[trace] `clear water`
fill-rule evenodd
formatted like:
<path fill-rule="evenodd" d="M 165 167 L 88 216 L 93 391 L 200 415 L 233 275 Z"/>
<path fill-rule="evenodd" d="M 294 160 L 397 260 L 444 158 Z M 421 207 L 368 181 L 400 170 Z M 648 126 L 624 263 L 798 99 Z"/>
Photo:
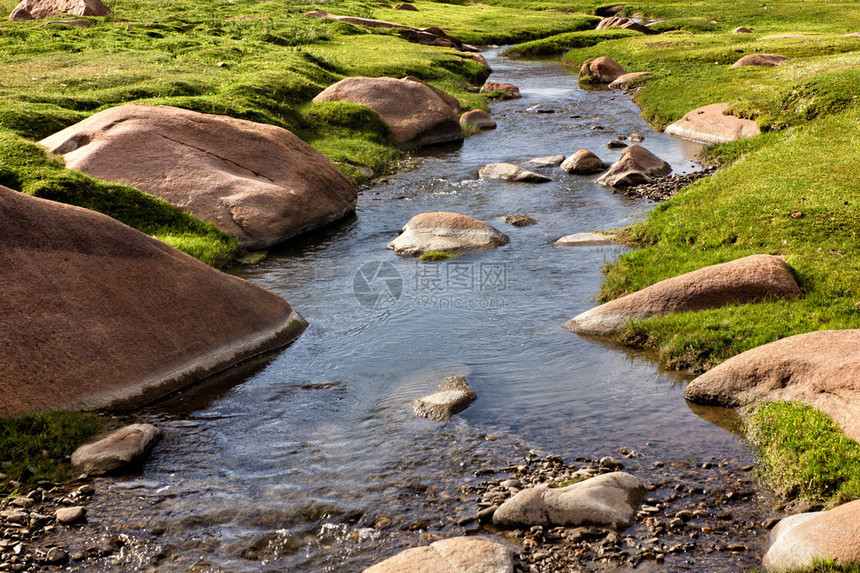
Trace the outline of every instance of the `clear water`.
<path fill-rule="evenodd" d="M 470 137 L 463 146 L 432 150 L 411 168 L 361 193 L 356 218 L 274 252 L 262 263 L 238 274 L 286 298 L 312 325 L 291 347 L 257 370 L 217 387 L 191 392 L 145 413 L 167 432 L 137 478 L 99 480 L 85 536 L 122 533 L 127 543 L 117 556 L 97 562 L 100 569 L 279 571 L 357 571 L 404 548 L 463 532 L 453 521 L 476 508 L 458 492 L 481 466 L 503 467 L 531 446 L 569 458 L 610 455 L 621 446 L 645 451 L 648 460 L 710 459 L 713 455 L 745 455 L 736 437 L 692 414 L 681 395 L 682 377 L 660 371 L 649 357 L 602 342 L 582 338 L 560 327 L 567 319 L 595 305 L 603 265 L 622 253 L 622 247 L 563 248 L 552 245 L 561 235 L 617 227 L 642 219 L 652 203 L 619 195 L 594 183 L 595 176 L 574 176 L 557 169 L 543 169 L 554 181 L 540 186 L 476 180 L 480 165 L 591 149 L 609 163 L 621 154 L 605 147 L 617 134 L 641 133 L 646 147 L 681 172 L 692 170 L 697 145 L 651 131 L 624 93 L 580 91 L 573 76 L 553 62 L 506 61 L 489 53 L 495 80 L 518 84 L 524 98 L 492 106 L 499 128 Z M 485 220 L 510 236 L 510 244 L 490 252 L 465 256 L 446 263 L 422 263 L 398 257 L 386 247 L 412 215 L 428 211 L 455 211 Z M 479 399 L 447 425 L 413 417 L 409 404 L 452 374 L 466 374 Z M 373 299 L 355 297 L 356 273 L 370 279 L 383 262 L 390 274 L 369 282 L 372 292 L 394 294 L 370 309 Z M 519 229 L 501 222 L 502 215 L 525 212 L 539 223 Z M 66 546 L 84 546 L 88 539 L 65 538 Z M 526 111 L 535 104 L 556 113 Z"/>

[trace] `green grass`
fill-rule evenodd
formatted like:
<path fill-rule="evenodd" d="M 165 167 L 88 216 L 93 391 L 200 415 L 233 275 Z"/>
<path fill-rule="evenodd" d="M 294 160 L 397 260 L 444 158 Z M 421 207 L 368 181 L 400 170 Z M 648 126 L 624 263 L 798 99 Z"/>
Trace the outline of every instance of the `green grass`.
<path fill-rule="evenodd" d="M 71 468 L 65 458 L 94 435 L 112 424 L 110 419 L 95 413 L 85 413 L 64 411 L 35 413 L 13 418 L 0 418 L 0 463 L 4 462 L 0 472 L 8 476 L 0 481 L 0 494 L 10 492 L 9 480 L 18 480 L 29 465 L 37 471 L 23 483 L 25 487 L 42 479 L 59 482 L 69 479 L 73 476 Z"/>
<path fill-rule="evenodd" d="M 860 497 L 860 444 L 844 435 L 838 427 L 828 416 L 813 408 L 802 404 L 785 402 L 774 402 L 760 405 L 747 412 L 744 417 L 744 430 L 747 437 L 757 449 L 761 475 L 778 496 L 785 500 L 799 497 L 814 502 L 833 506 Z"/>
<path fill-rule="evenodd" d="M 588 47 L 610 40 L 640 36 L 638 32 L 616 28 L 612 28 L 604 30 L 593 30 L 570 32 L 521 43 L 506 50 L 504 55 L 514 57 L 531 57 L 546 56 L 562 54 L 572 49 Z"/>
<path fill-rule="evenodd" d="M 455 257 L 456 255 L 453 253 L 442 251 L 428 251 L 420 255 L 419 259 L 422 261 L 429 262 L 444 261 Z"/>

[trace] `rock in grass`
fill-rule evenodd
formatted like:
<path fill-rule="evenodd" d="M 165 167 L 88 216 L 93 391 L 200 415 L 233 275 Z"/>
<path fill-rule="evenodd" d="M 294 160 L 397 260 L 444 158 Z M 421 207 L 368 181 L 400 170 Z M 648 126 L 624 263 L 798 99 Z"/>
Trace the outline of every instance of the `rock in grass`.
<path fill-rule="evenodd" d="M 596 30 L 602 30 L 614 27 L 622 29 L 632 30 L 640 32 L 644 34 L 656 34 L 657 32 L 629 18 L 621 16 L 614 15 L 603 19 L 597 25 Z"/>
<path fill-rule="evenodd" d="M 405 3 L 401 3 L 394 6 L 393 10 L 412 11 L 419 11 L 419 9 L 413 5 Z"/>
<path fill-rule="evenodd" d="M 688 113 L 679 120 L 671 124 L 666 128 L 665 132 L 683 138 L 704 143 L 722 143 L 757 135 L 761 132 L 755 121 L 724 114 L 728 107 L 729 103 L 719 103 L 700 107 Z"/>
<path fill-rule="evenodd" d="M 134 424 L 119 429 L 99 441 L 79 447 L 71 456 L 71 464 L 77 472 L 92 475 L 100 475 L 122 469 L 137 461 L 147 453 L 162 434 L 161 430 L 150 424 Z"/>
<path fill-rule="evenodd" d="M 601 233 L 585 232 L 564 236 L 558 239 L 554 244 L 561 246 L 600 246 L 614 244 L 617 242 L 612 235 L 606 235 Z"/>
<path fill-rule="evenodd" d="M 462 127 L 466 127 L 468 125 L 473 125 L 479 129 L 494 129 L 498 126 L 490 115 L 482 110 L 472 110 L 465 113 L 461 116 L 459 121 Z"/>
<path fill-rule="evenodd" d="M 668 175 L 673 170 L 669 164 L 638 144 L 633 144 L 624 149 L 619 160 L 615 163 L 596 182 L 600 184 L 612 187 L 628 187 L 652 182 L 653 178 Z"/>
<path fill-rule="evenodd" d="M 316 96 L 313 102 L 346 100 L 364 105 L 376 112 L 389 128 L 391 135 L 396 141 L 403 142 L 417 139 L 421 145 L 432 145 L 442 143 L 462 141 L 463 135 L 457 117 L 459 102 L 453 97 L 414 78 L 395 79 L 387 78 L 350 77 L 334 84 Z"/>
<path fill-rule="evenodd" d="M 42 19 L 61 14 L 66 14 L 80 16 L 104 16 L 110 14 L 111 10 L 100 0 L 24 0 L 15 7 L 10 15 L 10 20 L 21 20 Z"/>
<path fill-rule="evenodd" d="M 860 363 L 856 360 L 860 349 L 860 330 L 850 329 L 812 332 L 788 337 L 747 351 L 731 358 L 692 381 L 685 390 L 685 395 L 691 402 L 737 407 L 768 401 L 796 401 L 806 403 L 829 415 L 847 435 L 860 440 L 860 395 L 857 384 L 860 379 Z"/>
<path fill-rule="evenodd" d="M 249 249 L 265 248 L 339 219 L 355 209 L 357 193 L 350 181 L 322 154 L 287 130 L 279 127 L 165 106 L 126 104 L 100 112 L 39 142 L 53 153 L 63 155 L 68 167 L 108 181 L 126 184 L 157 196 L 236 237 Z"/>
<path fill-rule="evenodd" d="M 753 31 L 745 27 L 737 27 L 731 32 L 734 34 L 749 34 Z"/>
<path fill-rule="evenodd" d="M 720 307 L 729 304 L 741 304 L 773 298 L 788 299 L 799 297 L 802 293 L 788 266 L 781 258 L 770 255 L 753 255 L 725 263 L 711 266 L 660 282 L 631 294 L 606 303 L 573 318 L 563 326 L 575 333 L 590 335 L 609 336 L 623 328 L 633 320 L 674 312 L 693 311 Z"/>
<path fill-rule="evenodd" d="M 460 214 L 445 212 L 432 212 L 416 215 L 402 228 L 402 234 L 389 244 L 388 248 L 393 249 L 397 254 L 407 256 L 417 256 L 430 251 L 438 251 L 456 254 L 473 251 L 487 250 L 509 243 L 508 237 L 490 225 L 477 219 Z"/>
<path fill-rule="evenodd" d="M 641 78 L 653 76 L 653 73 L 649 72 L 634 72 L 632 73 L 626 73 L 620 76 L 611 82 L 608 87 L 612 89 L 625 89 L 631 85 L 636 80 Z"/>
<path fill-rule="evenodd" d="M 778 66 L 791 58 L 785 56 L 774 54 L 751 54 L 741 58 L 729 67 L 736 68 L 747 66 Z"/>
<path fill-rule="evenodd" d="M 860 500 L 856 500 L 827 511 L 796 514 L 781 520 L 770 533 L 770 545 L 763 559 L 763 565 L 768 572 L 785 572 L 811 569 L 816 561 L 833 561 L 839 565 L 848 565 L 860 562 Z"/>
<path fill-rule="evenodd" d="M 69 525 L 84 521 L 86 518 L 87 512 L 85 507 L 75 506 L 71 507 L 61 508 L 55 511 L 55 517 L 58 523 L 65 525 Z"/>
<path fill-rule="evenodd" d="M 478 174 L 480 179 L 494 179 L 525 183 L 543 183 L 551 181 L 549 177 L 535 172 L 524 169 L 509 163 L 493 163 L 481 167 Z"/>
<path fill-rule="evenodd" d="M 0 349 L 0 409 L 5 416 L 47 409 L 93 409 L 105 407 L 132 407 L 194 384 L 205 376 L 269 349 L 279 348 L 297 336 L 307 325 L 282 298 L 244 280 L 222 273 L 155 239 L 94 211 L 32 197 L 0 186 L 0 266 L 3 270 L 3 287 L 0 291 Z"/>
<path fill-rule="evenodd" d="M 465 409 L 477 399 L 477 395 L 470 387 L 466 379 L 461 376 L 454 376 L 447 379 L 432 393 L 413 402 L 412 406 L 414 412 L 417 416 L 443 422 L 448 421 L 455 414 Z"/>
<path fill-rule="evenodd" d="M 609 84 L 626 73 L 621 65 L 611 58 L 607 57 L 598 57 L 598 58 L 586 60 L 582 65 L 579 74 L 579 80 L 590 83 L 603 84 Z"/>
<path fill-rule="evenodd" d="M 579 149 L 572 155 L 565 160 L 561 165 L 562 169 L 570 173 L 585 173 L 602 170 L 605 166 L 604 162 L 592 152 L 585 149 Z"/>
<path fill-rule="evenodd" d="M 513 552 L 504 545 L 481 537 L 468 536 L 447 539 L 435 542 L 428 546 L 409 549 L 371 567 L 366 569 L 362 573 L 513 573 L 514 567 Z"/>
<path fill-rule="evenodd" d="M 639 479 L 630 474 L 622 472 L 611 472 L 565 487 L 551 488 L 544 484 L 521 491 L 504 502 L 493 515 L 493 523 L 499 527 L 532 526 L 591 526 L 608 527 L 621 531 L 630 526 L 645 496 L 646 489 Z"/>
<path fill-rule="evenodd" d="M 518 87 L 508 83 L 498 82 L 485 82 L 480 89 L 480 93 L 486 93 L 497 92 L 502 94 L 503 99 L 516 99 L 521 97 L 521 95 Z"/>

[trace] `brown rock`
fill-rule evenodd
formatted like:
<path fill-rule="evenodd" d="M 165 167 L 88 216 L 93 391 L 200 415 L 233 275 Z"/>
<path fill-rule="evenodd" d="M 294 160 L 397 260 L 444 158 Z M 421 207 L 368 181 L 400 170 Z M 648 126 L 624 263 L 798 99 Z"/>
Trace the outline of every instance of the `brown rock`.
<path fill-rule="evenodd" d="M 447 539 L 435 542 L 428 546 L 409 549 L 371 567 L 366 569 L 362 573 L 513 573 L 514 569 L 513 552 L 504 545 L 480 537 L 468 536 Z"/>
<path fill-rule="evenodd" d="M 101 0 L 22 0 L 10 14 L 10 20 L 19 20 L 42 19 L 61 14 L 67 14 L 79 16 L 104 16 L 112 12 Z"/>
<path fill-rule="evenodd" d="M 739 27 L 735 29 L 734 29 L 732 33 L 735 34 L 745 34 L 752 33 L 752 30 L 749 29 L 744 27 Z"/>
<path fill-rule="evenodd" d="M 431 90 L 456 114 L 458 114 L 460 110 L 460 101 L 446 92 L 431 85 L 413 76 L 406 76 L 402 80 L 420 83 Z"/>
<path fill-rule="evenodd" d="M 579 334 L 608 336 L 622 328 L 632 320 L 674 312 L 693 311 L 719 307 L 729 304 L 740 304 L 772 298 L 790 299 L 803 295 L 789 268 L 781 258 L 770 255 L 753 255 L 722 264 L 715 265 L 662 281 L 639 291 L 606 303 L 577 316 L 563 326 Z"/>
<path fill-rule="evenodd" d="M 701 107 L 687 113 L 684 117 L 668 126 L 664 132 L 683 138 L 705 143 L 721 143 L 757 135 L 761 132 L 755 121 L 724 114 L 729 105 L 728 103 L 719 103 Z"/>
<path fill-rule="evenodd" d="M 643 147 L 637 144 L 633 144 L 624 149 L 619 160 L 610 167 L 608 171 L 596 181 L 601 184 L 612 187 L 626 187 L 651 182 L 653 177 L 661 177 L 669 174 L 672 170 L 668 163 L 660 159 Z"/>
<path fill-rule="evenodd" d="M 477 394 L 473 391 L 464 377 L 460 376 L 455 376 L 446 379 L 430 394 L 414 401 L 412 405 L 415 415 L 437 421 L 448 421 L 455 414 L 465 409 L 477 399 Z"/>
<path fill-rule="evenodd" d="M 785 572 L 812 569 L 815 561 L 835 561 L 839 566 L 860 563 L 860 500 L 856 500 L 827 511 L 796 514 L 781 520 L 770 533 L 770 545 L 763 559 L 764 568 L 770 572 Z"/>
<path fill-rule="evenodd" d="M 521 97 L 518 87 L 511 84 L 499 82 L 485 82 L 480 89 L 480 93 L 499 92 L 501 93 L 504 99 L 516 99 Z"/>
<path fill-rule="evenodd" d="M 402 234 L 387 246 L 398 254 L 408 256 L 418 256 L 429 251 L 441 251 L 453 253 L 487 250 L 509 243 L 508 237 L 490 225 L 474 218 L 455 213 L 441 212 L 431 212 L 417 215 L 411 219 L 402 230 Z"/>
<path fill-rule="evenodd" d="M 419 11 L 419 9 L 413 5 L 411 4 L 406 3 L 402 3 L 394 6 L 393 10 L 414 11 Z"/>
<path fill-rule="evenodd" d="M 398 32 L 401 37 L 408 42 L 423 45 L 454 48 L 459 48 L 458 44 L 450 40 L 443 38 L 431 33 L 418 30 L 403 29 Z"/>
<path fill-rule="evenodd" d="M 472 110 L 463 114 L 460 118 L 460 125 L 465 128 L 468 125 L 473 125 L 480 129 L 494 129 L 497 125 L 490 115 L 482 110 Z"/>
<path fill-rule="evenodd" d="M 785 56 L 774 54 L 751 54 L 743 57 L 729 67 L 733 68 L 737 68 L 745 66 L 778 66 L 791 58 Z"/>
<path fill-rule="evenodd" d="M 858 381 L 860 377 L 860 364 L 856 363 L 856 353 L 860 348 L 860 329 L 812 332 L 785 338 L 750 350 L 733 357 L 694 380 L 685 390 L 685 396 L 692 402 L 736 407 L 766 401 L 799 401 L 813 406 L 832 417 L 847 435 L 860 440 L 860 401 L 858 397 Z"/>
<path fill-rule="evenodd" d="M 586 60 L 581 67 L 579 74 L 580 81 L 584 81 L 590 83 L 609 84 L 621 76 L 625 74 L 624 69 L 615 61 L 611 58 L 607 57 L 598 57 L 598 58 Z"/>
<path fill-rule="evenodd" d="M 358 193 L 348 179 L 323 155 L 288 131 L 280 127 L 164 106 L 128 104 L 100 112 L 39 142 L 51 151 L 64 156 L 67 166 L 104 180 L 126 184 L 157 196 L 239 238 L 245 247 L 253 249 L 265 248 L 339 219 L 354 210 Z"/>
<path fill-rule="evenodd" d="M 217 271 L 159 241 L 103 215 L 88 210 L 35 198 L 0 186 L 0 268 L 4 269 L 0 305 L 4 310 L 0 318 L 0 408 L 5 416 L 43 409 L 85 409 L 134 406 L 191 385 L 210 374 L 269 349 L 283 346 L 302 331 L 307 324 L 279 297 L 248 282 Z"/>
<path fill-rule="evenodd" d="M 68 525 L 80 522 L 86 519 L 87 512 L 84 507 L 76 506 L 72 507 L 61 508 L 55 511 L 55 517 L 58 522 L 64 525 Z"/>
<path fill-rule="evenodd" d="M 92 475 L 100 475 L 121 469 L 135 462 L 148 452 L 152 446 L 162 434 L 161 430 L 150 424 L 133 424 L 116 430 L 106 437 L 90 444 L 86 444 L 75 450 L 71 457 L 72 465 L 77 472 Z"/>
<path fill-rule="evenodd" d="M 627 73 L 620 76 L 611 82 L 608 87 L 612 89 L 625 89 L 630 86 L 631 83 L 640 78 L 653 76 L 653 73 L 649 72 L 634 72 L 632 73 Z"/>
<path fill-rule="evenodd" d="M 584 173 L 602 170 L 605 166 L 604 162 L 591 151 L 584 149 L 579 149 L 572 155 L 565 160 L 561 165 L 562 169 L 570 173 Z"/>
<path fill-rule="evenodd" d="M 615 27 L 637 31 L 646 34 L 655 34 L 656 32 L 645 26 L 636 22 L 632 19 L 621 16 L 612 16 L 602 19 L 597 25 L 596 29 L 599 30 Z"/>
<path fill-rule="evenodd" d="M 377 113 L 388 126 L 394 139 L 403 142 L 418 138 L 422 146 L 463 140 L 462 132 L 450 100 L 442 99 L 435 89 L 422 82 L 408 79 L 349 77 L 331 86 L 315 97 L 313 101 L 325 101 L 348 100 L 365 105 Z M 459 103 L 455 98 L 456 104 L 459 110 Z"/>
<path fill-rule="evenodd" d="M 516 214 L 514 215 L 506 215 L 502 217 L 503 221 L 514 226 L 519 227 L 529 226 L 533 225 L 538 222 L 526 214 Z"/>

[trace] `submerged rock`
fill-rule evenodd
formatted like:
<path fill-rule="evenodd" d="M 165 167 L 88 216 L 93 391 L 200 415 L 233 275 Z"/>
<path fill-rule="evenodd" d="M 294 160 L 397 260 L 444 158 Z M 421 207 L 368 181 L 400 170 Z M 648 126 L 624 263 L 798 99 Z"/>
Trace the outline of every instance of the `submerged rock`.
<path fill-rule="evenodd" d="M 673 170 L 669 164 L 638 144 L 634 144 L 625 148 L 620 158 L 596 182 L 600 184 L 612 187 L 627 187 L 651 182 L 653 178 L 667 175 Z"/>
<path fill-rule="evenodd" d="M 645 497 L 646 489 L 639 479 L 630 474 L 622 472 L 611 472 L 564 487 L 551 488 L 544 484 L 521 491 L 503 503 L 493 514 L 493 524 L 502 527 L 525 526 L 596 526 L 609 527 L 621 531 L 630 526 L 635 518 L 638 509 Z"/>
<path fill-rule="evenodd" d="M 751 54 L 743 57 L 729 67 L 736 68 L 746 66 L 778 66 L 791 58 L 785 56 L 774 54 Z"/>
<path fill-rule="evenodd" d="M 245 248 L 265 248 L 337 220 L 354 211 L 358 194 L 352 184 L 330 160 L 289 131 L 279 127 L 165 106 L 126 104 L 100 112 L 41 141 L 41 145 L 64 157 L 66 166 L 105 180 L 129 185 L 166 200 L 175 206 L 213 224 L 224 232 L 239 238 Z"/>
<path fill-rule="evenodd" d="M 527 170 L 509 163 L 493 163 L 481 167 L 478 174 L 480 179 L 497 179 L 515 182 L 532 183 L 543 183 L 551 181 L 551 178 L 535 172 Z"/>
<path fill-rule="evenodd" d="M 429 251 L 439 251 L 457 254 L 472 251 L 488 250 L 509 243 L 508 237 L 490 225 L 477 219 L 456 213 L 442 212 L 432 212 L 416 215 L 402 228 L 402 234 L 387 246 L 400 255 L 417 256 Z"/>
<path fill-rule="evenodd" d="M 737 304 L 764 300 L 770 298 L 782 298 L 789 299 L 802 296 L 802 292 L 796 282 L 788 266 L 781 258 L 770 255 L 753 255 L 722 264 L 714 265 L 659 282 L 642 290 L 606 303 L 579 315 L 567 322 L 564 327 L 576 333 L 590 335 L 608 336 L 621 329 L 632 320 L 674 312 L 693 311 L 719 307 L 729 304 Z"/>
<path fill-rule="evenodd" d="M 520 227 L 533 225 L 537 223 L 534 219 L 527 215 L 523 214 L 516 214 L 514 215 L 509 215 L 503 216 L 503 221 L 506 223 L 514 225 L 512 226 Z"/>
<path fill-rule="evenodd" d="M 521 97 L 519 88 L 509 83 L 495 82 L 485 82 L 480 89 L 480 93 L 498 92 L 502 94 L 504 99 L 516 99 Z"/>
<path fill-rule="evenodd" d="M 133 424 L 119 429 L 99 441 L 79 447 L 71 456 L 71 464 L 77 472 L 93 475 L 100 475 L 121 469 L 137 461 L 148 452 L 162 434 L 161 430 L 150 424 Z"/>
<path fill-rule="evenodd" d="M 729 103 L 717 103 L 698 108 L 688 113 L 679 120 L 671 124 L 666 128 L 665 132 L 683 138 L 704 143 L 723 143 L 760 134 L 760 130 L 755 121 L 724 114 L 725 110 L 729 107 Z"/>
<path fill-rule="evenodd" d="M 461 126 L 465 128 L 468 125 L 473 125 L 480 129 L 494 129 L 498 126 L 490 115 L 482 110 L 472 110 L 465 113 L 461 116 L 459 121 Z"/>
<path fill-rule="evenodd" d="M 447 379 L 432 393 L 413 402 L 412 406 L 414 413 L 418 416 L 437 421 L 447 421 L 455 414 L 465 409 L 477 399 L 477 395 L 470 387 L 466 379 L 461 376 L 454 376 Z"/>
<path fill-rule="evenodd" d="M 562 169 L 570 173 L 585 173 L 602 170 L 605 166 L 604 162 L 592 152 L 585 149 L 579 149 L 572 155 L 565 160 L 561 165 Z"/>
<path fill-rule="evenodd" d="M 481 537 L 468 536 L 447 539 L 435 542 L 428 546 L 409 549 L 371 567 L 366 569 L 362 573 L 513 573 L 514 567 L 513 552 L 504 545 Z"/>

